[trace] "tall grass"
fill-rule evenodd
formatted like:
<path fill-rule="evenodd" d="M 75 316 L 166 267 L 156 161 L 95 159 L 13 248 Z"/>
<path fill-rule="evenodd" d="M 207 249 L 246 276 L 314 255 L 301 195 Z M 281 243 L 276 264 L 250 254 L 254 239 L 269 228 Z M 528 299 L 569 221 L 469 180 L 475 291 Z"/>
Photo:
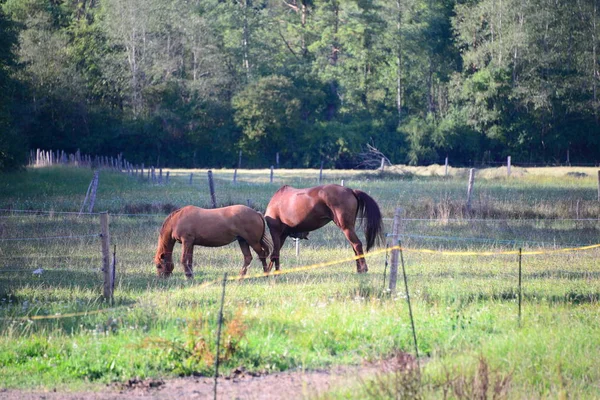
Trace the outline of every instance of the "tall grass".
<path fill-rule="evenodd" d="M 0 208 L 55 211 L 46 213 L 0 212 L 0 385 L 4 387 L 75 387 L 127 379 L 213 372 L 210 357 L 216 354 L 214 341 L 220 289 L 217 283 L 224 273 L 237 275 L 243 258 L 236 244 L 214 249 L 195 248 L 195 280 L 187 283 L 179 265 L 172 279 L 157 279 L 151 262 L 159 228 L 169 208 L 187 204 L 208 205 L 209 195 L 203 171 L 194 171 L 195 184 L 188 185 L 190 171 L 171 171 L 170 185 L 153 185 L 119 174 L 101 172 L 96 210 L 110 210 L 111 243 L 117 246 L 117 281 L 114 307 L 101 300 L 100 244 L 98 215 L 61 214 L 65 211 L 78 211 L 92 176 L 92 171 L 52 167 L 3 176 L 0 182 Z M 400 179 L 342 171 L 324 177 L 371 193 L 389 219 L 398 205 L 405 209 L 403 245 L 420 352 L 424 358 L 423 380 L 439 387 L 448 379 L 448 371 L 463 371 L 465 379 L 476 374 L 481 359 L 500 376 L 511 376 L 510 397 L 555 397 L 564 392 L 578 399 L 599 397 L 600 361 L 594 355 L 599 347 L 600 250 L 523 257 L 524 306 L 520 328 L 517 319 L 517 261 L 514 255 L 456 256 L 443 251 L 551 248 L 600 242 L 598 221 L 541 219 L 545 216 L 573 218 L 565 203 L 587 204 L 586 218 L 592 217 L 595 182 L 586 178 L 536 179 L 526 176 L 513 179 L 493 178 L 476 182 L 476 194 L 487 199 L 475 204 L 479 221 L 460 214 L 467 180 L 416 176 Z M 226 322 L 233 325 L 224 372 L 241 365 L 252 371 L 274 371 L 357 363 L 412 350 L 412 335 L 402 285 L 392 294 L 383 286 L 384 252 L 368 256 L 369 274 L 357 276 L 354 262 L 269 278 L 255 278 L 227 284 Z M 315 185 L 319 171 L 276 171 L 277 183 L 268 184 L 268 171 L 240 171 L 236 186 L 230 182 L 231 171 L 216 170 L 218 199 L 221 204 L 250 202 L 261 211 L 280 184 Z M 303 240 L 298 259 L 292 242 L 287 242 L 282 254 L 283 269 L 352 257 L 352 252 L 341 232 L 331 224 Z M 10 240 L 59 236 L 73 236 L 69 239 Z M 429 255 L 414 251 L 424 247 L 441 252 Z M 256 259 L 249 272 L 261 271 Z M 509 221 L 494 219 L 509 215 L 515 218 Z M 54 317 L 46 319 L 26 318 L 35 316 Z M 424 396 L 438 397 L 435 391 Z"/>

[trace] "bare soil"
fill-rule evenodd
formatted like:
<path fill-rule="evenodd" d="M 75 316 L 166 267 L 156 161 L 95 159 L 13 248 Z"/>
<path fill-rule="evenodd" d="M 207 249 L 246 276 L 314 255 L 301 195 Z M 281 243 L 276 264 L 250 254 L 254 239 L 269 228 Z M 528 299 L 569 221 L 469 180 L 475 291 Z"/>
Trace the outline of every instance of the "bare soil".
<path fill-rule="evenodd" d="M 406 363 L 414 360 L 411 356 L 402 355 L 387 360 L 365 363 L 358 366 L 343 366 L 325 370 L 301 371 L 290 371 L 268 374 L 250 374 L 241 367 L 236 369 L 228 376 L 219 378 L 217 395 L 218 399 L 263 400 L 284 400 L 313 398 L 321 396 L 333 389 L 340 389 L 358 384 L 364 380 L 379 374 L 390 372 L 406 367 Z M 169 399 L 208 399 L 214 397 L 214 378 L 202 377 L 188 377 L 166 380 L 146 379 L 148 380 L 130 379 L 128 382 L 106 386 L 105 390 L 90 392 L 68 392 L 52 390 L 44 391 L 27 391 L 8 389 L 0 389 L 0 399 L 15 400 L 55 400 L 59 399 L 84 400 Z"/>

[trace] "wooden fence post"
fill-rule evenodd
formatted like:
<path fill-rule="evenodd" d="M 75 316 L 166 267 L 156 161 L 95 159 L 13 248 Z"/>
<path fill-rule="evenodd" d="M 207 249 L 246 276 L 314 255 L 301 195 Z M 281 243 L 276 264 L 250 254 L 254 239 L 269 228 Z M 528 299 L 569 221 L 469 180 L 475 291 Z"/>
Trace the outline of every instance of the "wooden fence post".
<path fill-rule="evenodd" d="M 598 202 L 600 202 L 600 170 L 598 170 Z"/>
<path fill-rule="evenodd" d="M 273 183 L 274 168 L 273 164 L 270 168 L 270 183 Z"/>
<path fill-rule="evenodd" d="M 294 239 L 295 243 L 295 253 L 296 257 L 299 257 L 300 251 L 300 239 L 298 238 L 296 238 Z"/>
<path fill-rule="evenodd" d="M 109 246 L 110 242 L 109 225 L 109 217 L 107 212 L 100 213 L 101 231 L 102 261 L 102 268 L 104 279 L 103 295 L 106 301 L 112 301 L 113 295 L 113 281 L 112 283 L 113 273 L 110 267 L 110 251 Z"/>
<path fill-rule="evenodd" d="M 90 197 L 90 202 L 88 210 L 89 213 L 92 213 L 95 202 L 96 194 L 98 185 L 99 177 L 99 173 L 97 170 L 94 175 L 94 177 L 92 181 L 92 187 Z"/>
<path fill-rule="evenodd" d="M 165 184 L 168 185 L 169 183 L 169 181 L 170 171 L 167 171 L 166 174 L 165 180 Z"/>
<path fill-rule="evenodd" d="M 341 182 L 341 186 L 344 186 L 344 181 L 342 178 Z"/>
<path fill-rule="evenodd" d="M 158 184 L 162 184 L 163 182 L 163 173 L 162 168 L 159 168 L 158 183 Z"/>
<path fill-rule="evenodd" d="M 220 343 L 223 320 L 223 312 L 225 297 L 225 291 L 227 279 L 227 273 L 225 273 L 223 277 L 222 286 L 222 290 L 220 307 L 218 317 L 218 324 L 217 337 L 216 350 L 215 365 L 214 388 L 214 399 L 217 400 L 217 393 L 218 379 L 219 363 Z"/>
<path fill-rule="evenodd" d="M 80 209 L 79 215 L 81 215 L 82 214 L 88 199 L 92 188 L 97 177 L 96 178 L 96 174 L 95 173 L 88 187 L 84 200 Z"/>
<path fill-rule="evenodd" d="M 276 166 L 279 170 L 279 152 L 277 152 L 276 155 Z"/>
<path fill-rule="evenodd" d="M 511 156 L 507 156 L 507 176 L 510 176 L 511 174 Z"/>
<path fill-rule="evenodd" d="M 323 160 L 321 160 L 319 176 L 319 185 L 322 181 L 323 171 L 323 164 L 324 164 Z"/>
<path fill-rule="evenodd" d="M 392 248 L 390 264 L 390 268 L 389 289 L 392 294 L 396 288 L 399 254 L 398 244 L 399 242 L 399 235 L 401 230 L 402 208 L 396 208 L 394 216 L 392 234 Z"/>
<path fill-rule="evenodd" d="M 234 169 L 233 180 L 234 185 L 237 181 L 237 168 Z"/>
<path fill-rule="evenodd" d="M 471 202 L 472 194 L 474 183 L 475 170 L 476 169 L 472 168 L 469 171 L 469 179 L 467 191 L 467 200 L 466 204 L 467 212 L 471 213 Z"/>
<path fill-rule="evenodd" d="M 192 185 L 193 181 L 193 173 L 190 173 L 189 180 L 189 185 Z"/>
<path fill-rule="evenodd" d="M 214 186 L 213 175 L 212 170 L 208 170 L 208 179 L 211 202 L 212 208 L 216 208 L 217 207 L 216 202 L 215 191 Z"/>
<path fill-rule="evenodd" d="M 445 159 L 445 177 L 449 176 L 448 175 L 448 167 L 449 163 L 448 160 L 448 156 L 446 156 Z"/>
<path fill-rule="evenodd" d="M 419 367 L 419 358 L 418 345 L 417 341 L 416 332 L 412 310 L 408 285 L 406 271 L 400 239 L 398 242 L 400 257 L 402 268 L 403 277 L 405 288 L 405 293 L 408 307 L 409 311 L 409 314 L 413 336 L 413 339 L 415 351 L 415 356 Z"/>
<path fill-rule="evenodd" d="M 522 295 L 522 248 L 519 248 L 518 259 L 518 324 L 520 328 L 521 322 L 521 317 Z"/>
<path fill-rule="evenodd" d="M 383 156 L 381 159 L 380 170 L 383 171 L 384 171 L 385 165 L 385 159 Z"/>

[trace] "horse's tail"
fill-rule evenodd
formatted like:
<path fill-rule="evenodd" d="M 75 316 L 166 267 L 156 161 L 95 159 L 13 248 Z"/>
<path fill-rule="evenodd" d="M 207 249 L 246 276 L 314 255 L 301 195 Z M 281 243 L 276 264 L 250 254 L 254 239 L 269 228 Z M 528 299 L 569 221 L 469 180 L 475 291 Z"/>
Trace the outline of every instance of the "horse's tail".
<path fill-rule="evenodd" d="M 361 221 L 364 227 L 364 232 L 367 244 L 366 251 L 369 251 L 377 242 L 382 243 L 384 239 L 383 222 L 381 212 L 379 207 L 375 200 L 365 192 L 358 190 L 352 190 L 358 201 L 357 217 L 362 218 L 366 218 L 366 225 Z"/>
<path fill-rule="evenodd" d="M 274 246 L 267 223 L 265 218 L 261 213 L 261 217 L 263 222 L 263 233 L 260 242 L 261 246 L 266 253 L 266 258 L 270 255 L 273 250 Z"/>

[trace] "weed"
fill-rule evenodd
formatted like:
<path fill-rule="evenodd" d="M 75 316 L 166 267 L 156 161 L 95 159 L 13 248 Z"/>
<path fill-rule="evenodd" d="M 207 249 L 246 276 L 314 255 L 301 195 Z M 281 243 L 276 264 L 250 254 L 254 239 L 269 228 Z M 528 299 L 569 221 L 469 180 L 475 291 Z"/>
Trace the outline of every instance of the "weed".
<path fill-rule="evenodd" d="M 411 399 L 418 400 L 422 399 L 424 390 L 421 375 L 421 371 L 415 358 L 409 354 L 405 353 L 398 353 L 394 359 L 395 371 L 391 374 L 381 373 L 377 374 L 373 380 L 366 383 L 362 382 L 363 388 L 368 399 Z"/>
<path fill-rule="evenodd" d="M 450 392 L 459 400 L 487 400 L 485 399 L 499 400 L 507 398 L 510 388 L 512 378 L 512 374 L 503 374 L 495 370 L 491 370 L 488 363 L 485 358 L 480 357 L 477 369 L 473 375 L 468 375 L 455 369 L 452 374 L 448 372 L 446 374 L 446 381 L 441 385 L 441 389 L 446 400 Z"/>
<path fill-rule="evenodd" d="M 167 354 L 172 364 L 172 372 L 182 376 L 187 376 L 208 371 L 214 363 L 216 352 L 212 344 L 215 340 L 214 335 L 215 330 L 210 327 L 206 319 L 199 317 L 188 322 L 185 339 L 169 339 L 153 337 L 144 338 L 139 348 L 158 349 Z M 241 318 L 239 311 L 225 326 L 224 333 L 224 348 L 220 355 L 220 361 L 225 362 L 231 359 L 236 353 L 247 328 Z"/>

